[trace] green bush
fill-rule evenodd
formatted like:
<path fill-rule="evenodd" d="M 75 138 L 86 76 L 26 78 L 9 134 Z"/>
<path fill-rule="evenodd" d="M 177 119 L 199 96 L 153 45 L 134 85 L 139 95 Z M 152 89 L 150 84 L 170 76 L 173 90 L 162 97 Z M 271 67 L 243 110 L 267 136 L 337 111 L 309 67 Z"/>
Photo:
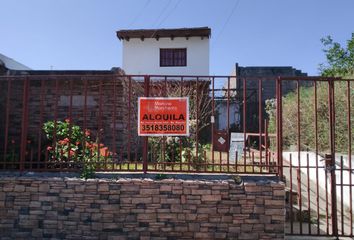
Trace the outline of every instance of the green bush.
<path fill-rule="evenodd" d="M 66 119 L 65 121 L 49 121 L 43 124 L 43 128 L 48 141 L 48 145 L 46 149 L 48 156 L 48 160 L 51 164 L 50 166 L 55 168 L 64 165 L 70 168 L 77 168 L 81 169 L 81 176 L 84 178 L 88 178 L 93 177 L 97 166 L 103 161 L 112 156 L 112 153 L 101 142 L 100 144 L 98 136 L 94 142 L 91 138 L 91 132 L 87 129 L 83 130 L 77 125 L 72 124 L 70 120 Z"/>
<path fill-rule="evenodd" d="M 348 87 L 346 79 L 354 79 L 354 33 L 347 43 L 346 47 L 342 47 L 339 43 L 333 41 L 329 35 L 321 40 L 325 48 L 324 51 L 326 58 L 326 63 L 320 65 L 321 75 L 327 77 L 339 77 L 345 80 L 334 80 L 335 124 L 335 148 L 336 152 L 347 153 L 350 147 L 353 153 L 354 147 L 354 86 L 354 81 L 351 81 L 349 92 L 351 105 L 348 107 Z M 298 108 L 297 91 L 288 94 L 282 97 L 283 120 L 282 124 L 284 149 L 291 148 L 297 145 L 298 140 L 298 109 L 300 114 L 300 139 L 301 150 L 315 150 L 316 144 L 315 123 L 315 87 L 299 87 L 300 101 L 299 100 L 300 107 Z M 330 152 L 329 142 L 330 136 L 328 93 L 328 82 L 317 82 L 317 125 L 318 151 L 323 152 Z M 268 132 L 275 133 L 276 129 L 276 125 L 275 100 L 268 100 L 266 110 L 270 119 Z M 349 108 L 351 116 L 351 129 L 348 128 L 348 112 Z M 349 130 L 352 136 L 352 145 L 349 146 Z M 271 141 L 272 149 L 275 145 L 275 141 Z"/>
<path fill-rule="evenodd" d="M 284 96 L 282 100 L 283 104 L 282 108 L 283 110 L 283 146 L 284 150 L 294 148 L 293 146 L 297 146 L 298 140 L 298 109 L 300 118 L 300 146 L 302 151 L 309 150 L 315 150 L 316 146 L 315 121 L 315 87 L 300 87 L 299 92 L 300 96 L 299 109 L 298 108 L 297 92 L 292 92 Z M 348 148 L 348 128 L 347 119 L 348 121 L 347 83 L 343 81 L 339 81 L 334 84 L 335 104 L 335 147 L 337 152 L 347 153 Z M 317 137 L 318 141 L 317 143 L 319 152 L 330 152 L 330 147 L 329 143 L 330 135 L 330 129 L 328 99 L 328 82 L 322 82 L 317 84 L 317 128 L 318 132 Z M 275 111 L 276 106 L 271 104 L 268 100 L 267 111 L 270 120 L 268 129 L 270 133 L 275 133 L 276 120 Z M 350 101 L 354 104 L 354 84 L 352 84 L 350 91 L 351 92 Z M 352 141 L 353 143 L 354 121 L 354 117 L 351 116 L 351 122 Z M 352 103 L 351 105 L 351 115 L 354 113 Z M 275 143 L 273 140 L 272 147 L 274 148 Z"/>
<path fill-rule="evenodd" d="M 196 153 L 197 145 L 195 139 L 190 137 L 172 137 L 153 137 L 149 138 L 149 149 L 150 159 L 157 162 L 179 162 L 186 163 L 189 161 L 193 168 L 197 170 L 201 169 L 201 163 L 205 162 L 204 155 L 204 150 L 210 149 L 210 144 L 203 145 L 200 143 L 198 143 L 198 154 Z"/>

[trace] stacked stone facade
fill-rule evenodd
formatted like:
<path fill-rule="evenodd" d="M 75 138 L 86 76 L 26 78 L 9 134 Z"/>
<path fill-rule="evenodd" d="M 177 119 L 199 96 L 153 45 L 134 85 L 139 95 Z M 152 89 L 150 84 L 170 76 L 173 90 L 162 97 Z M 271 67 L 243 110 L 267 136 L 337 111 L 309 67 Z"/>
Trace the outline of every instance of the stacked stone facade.
<path fill-rule="evenodd" d="M 129 178 L 84 180 L 76 178 L 31 176 L 13 177 L 1 176 L 0 181 L 0 239 L 41 239 L 45 238 L 62 239 L 284 239 L 285 210 L 284 203 L 284 185 L 280 182 L 263 178 L 245 178 L 243 183 L 237 184 L 232 180 L 196 180 L 168 179 L 162 180 Z"/>

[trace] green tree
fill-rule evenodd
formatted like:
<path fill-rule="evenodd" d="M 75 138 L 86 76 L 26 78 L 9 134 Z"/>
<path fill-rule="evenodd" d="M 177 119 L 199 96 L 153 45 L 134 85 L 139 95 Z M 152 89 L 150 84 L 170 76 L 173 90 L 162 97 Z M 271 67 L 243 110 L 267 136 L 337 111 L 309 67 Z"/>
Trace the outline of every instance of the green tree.
<path fill-rule="evenodd" d="M 330 76 L 337 77 L 350 78 L 354 76 L 354 33 L 352 33 L 352 37 L 347 42 L 346 47 L 342 47 L 338 42 L 334 42 L 331 36 L 326 37 L 321 39 L 321 41 L 326 49 L 322 49 L 326 55 L 326 63 L 320 64 L 320 71 L 322 76 Z"/>
<path fill-rule="evenodd" d="M 298 108 L 298 100 L 296 91 L 283 96 L 283 138 L 284 150 L 297 145 L 298 135 L 298 110 L 300 113 L 300 145 L 302 151 L 309 149 L 314 150 L 316 145 L 315 140 L 315 129 L 316 125 L 315 116 L 315 99 L 317 101 L 317 123 L 318 137 L 317 147 L 320 152 L 329 152 L 329 125 L 328 98 L 328 82 L 316 82 L 316 89 L 317 98 L 315 98 L 315 87 L 300 87 L 299 90 L 300 99 Z M 334 81 L 335 109 L 335 143 L 337 152 L 346 153 L 348 149 L 348 111 L 350 108 L 351 114 L 351 122 L 352 144 L 354 141 L 354 119 L 353 115 L 354 111 L 353 105 L 354 101 L 354 83 L 352 82 L 348 90 L 348 81 Z M 347 45 L 343 47 L 329 36 L 320 40 L 325 47 L 323 50 L 326 57 L 326 62 L 320 65 L 320 71 L 322 76 L 331 77 L 339 77 L 345 79 L 354 79 L 354 34 L 352 34 L 352 38 L 347 41 Z M 270 119 L 269 132 L 275 132 L 275 106 L 270 100 L 267 105 L 267 111 Z M 348 93 L 350 96 L 351 105 L 348 107 Z M 352 151 L 354 150 L 353 144 L 351 145 Z"/>

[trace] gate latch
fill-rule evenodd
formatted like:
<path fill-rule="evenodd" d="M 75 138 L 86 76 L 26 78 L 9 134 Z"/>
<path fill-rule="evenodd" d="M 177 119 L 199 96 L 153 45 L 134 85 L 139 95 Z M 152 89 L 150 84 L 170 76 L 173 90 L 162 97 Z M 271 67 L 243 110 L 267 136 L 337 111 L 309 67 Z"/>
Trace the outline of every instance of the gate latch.
<path fill-rule="evenodd" d="M 331 172 L 337 169 L 336 168 L 336 167 L 334 163 L 332 165 L 332 155 L 330 154 L 325 154 L 325 159 L 324 157 L 325 163 L 325 168 L 326 172 Z"/>

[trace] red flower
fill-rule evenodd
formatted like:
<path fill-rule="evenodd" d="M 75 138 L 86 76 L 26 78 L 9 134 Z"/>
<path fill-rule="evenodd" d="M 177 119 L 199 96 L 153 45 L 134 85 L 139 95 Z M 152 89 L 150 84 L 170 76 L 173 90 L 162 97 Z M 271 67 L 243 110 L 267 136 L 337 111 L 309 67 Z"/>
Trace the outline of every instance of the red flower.
<path fill-rule="evenodd" d="M 53 148 L 50 146 L 48 146 L 47 149 L 47 151 L 51 151 Z"/>
<path fill-rule="evenodd" d="M 90 136 L 90 132 L 87 128 L 85 131 L 85 135 L 86 137 Z"/>
<path fill-rule="evenodd" d="M 69 156 L 74 156 L 75 155 L 75 151 L 71 150 L 69 152 Z"/>
<path fill-rule="evenodd" d="M 80 143 L 78 140 L 76 143 L 77 146 L 81 144 Z"/>
<path fill-rule="evenodd" d="M 66 119 L 65 120 L 66 123 L 70 123 L 70 119 L 68 118 Z"/>
<path fill-rule="evenodd" d="M 69 143 L 71 141 L 67 138 L 66 137 L 63 141 L 67 143 Z"/>
<path fill-rule="evenodd" d="M 108 156 L 109 155 L 108 152 L 108 148 L 106 147 L 102 148 L 100 150 L 100 155 L 103 156 Z"/>

